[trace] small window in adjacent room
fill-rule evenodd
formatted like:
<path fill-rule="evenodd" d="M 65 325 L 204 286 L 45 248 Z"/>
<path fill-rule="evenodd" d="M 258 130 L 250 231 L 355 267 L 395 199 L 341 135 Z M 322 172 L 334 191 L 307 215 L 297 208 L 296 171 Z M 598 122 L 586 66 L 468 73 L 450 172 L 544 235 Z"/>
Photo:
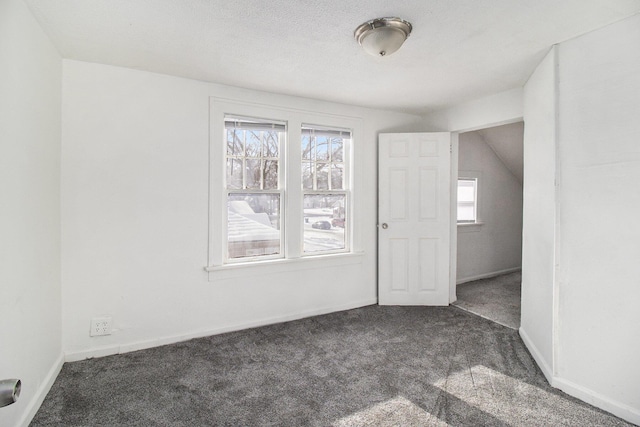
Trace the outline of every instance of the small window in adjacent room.
<path fill-rule="evenodd" d="M 477 214 L 477 178 L 458 178 L 457 197 L 457 223 L 475 223 L 478 221 Z"/>

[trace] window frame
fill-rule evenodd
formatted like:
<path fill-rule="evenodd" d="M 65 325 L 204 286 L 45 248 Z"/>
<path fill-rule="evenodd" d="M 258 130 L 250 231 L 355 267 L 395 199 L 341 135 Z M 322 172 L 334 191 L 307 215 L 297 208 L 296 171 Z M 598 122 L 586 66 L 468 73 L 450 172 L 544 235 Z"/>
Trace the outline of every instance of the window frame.
<path fill-rule="evenodd" d="M 304 228 L 301 232 L 301 257 L 310 257 L 328 254 L 350 253 L 350 234 L 351 224 L 353 220 L 350 215 L 351 183 L 350 177 L 352 168 L 351 157 L 351 148 L 353 140 L 353 129 L 348 128 L 330 127 L 325 125 L 321 125 L 306 123 L 302 123 L 301 129 L 311 129 L 342 132 L 349 134 L 349 139 L 343 143 L 343 158 L 341 162 L 336 162 L 331 159 L 319 162 L 316 158 L 309 161 L 315 166 L 319 163 L 325 163 L 329 165 L 328 182 L 328 189 L 317 190 L 317 177 L 315 172 L 313 173 L 312 184 L 312 189 L 306 189 L 302 184 L 302 198 L 303 204 L 301 213 L 304 214 L 304 202 L 305 196 L 328 196 L 337 195 L 344 196 L 345 200 L 345 205 L 344 248 L 329 250 L 304 252 Z M 342 189 L 332 189 L 332 182 L 331 171 L 333 164 L 343 164 Z M 302 175 L 302 164 L 306 161 L 301 158 L 300 166 L 301 177 Z"/>
<path fill-rule="evenodd" d="M 464 177 L 459 176 L 456 189 L 460 192 L 460 182 L 462 181 L 473 182 L 473 201 L 469 202 L 465 201 L 456 200 L 456 222 L 459 224 L 474 224 L 478 222 L 478 178 L 474 178 Z M 458 215 L 460 211 L 460 205 L 463 204 L 466 206 L 473 206 L 473 219 L 469 220 L 461 220 Z"/>
<path fill-rule="evenodd" d="M 455 184 L 456 192 L 456 223 L 458 228 L 458 232 L 476 232 L 480 230 L 484 224 L 483 219 L 484 205 L 483 194 L 483 187 L 484 183 L 482 171 L 476 170 L 458 170 L 458 180 L 463 179 L 472 179 L 476 180 L 476 220 L 473 222 L 458 222 L 458 216 L 457 212 L 458 204 L 458 193 L 457 195 L 458 183 L 456 179 L 456 186 Z"/>
<path fill-rule="evenodd" d="M 227 206 L 229 198 L 232 194 L 278 194 L 279 198 L 279 250 L 277 254 L 261 255 L 232 258 L 229 253 L 229 229 L 228 225 L 229 217 L 228 209 L 223 208 L 224 226 L 222 238 L 226 247 L 223 251 L 223 264 L 230 264 L 278 259 L 285 258 L 285 225 L 286 212 L 284 200 L 286 192 L 285 180 L 286 170 L 282 167 L 285 161 L 286 148 L 288 144 L 287 137 L 287 123 L 279 120 L 241 116 L 233 114 L 225 114 L 223 127 L 225 134 L 223 140 L 225 154 L 222 166 L 224 170 L 223 185 L 226 194 L 224 206 Z M 278 161 L 278 180 L 276 189 L 264 189 L 264 173 L 260 174 L 260 188 L 247 188 L 245 184 L 239 189 L 232 189 L 227 187 L 227 160 L 242 158 L 242 183 L 246 184 L 246 159 L 256 159 L 262 162 L 265 158 L 264 153 L 261 152 L 259 157 L 252 158 L 247 156 L 246 149 L 246 135 L 243 147 L 243 156 L 229 155 L 227 148 L 226 127 L 227 118 L 234 118 L 240 120 L 254 120 L 269 123 L 284 125 L 283 137 L 279 142 L 277 161 Z"/>
<path fill-rule="evenodd" d="M 276 105 L 257 104 L 252 102 L 210 97 L 209 146 L 209 233 L 206 271 L 210 273 L 209 280 L 260 272 L 280 271 L 278 266 L 295 262 L 296 269 L 317 268 L 326 265 L 360 262 L 362 254 L 362 225 L 353 225 L 354 214 L 362 211 L 363 198 L 353 192 L 363 184 L 362 171 L 357 165 L 357 156 L 353 153 L 358 151 L 360 156 L 364 156 L 365 150 L 361 148 L 356 149 L 354 142 L 361 136 L 362 118 L 338 115 L 325 112 L 294 109 Z M 279 168 L 279 179 L 283 179 L 281 202 L 281 231 L 283 248 L 282 255 L 272 258 L 266 256 L 244 257 L 230 262 L 225 255 L 228 239 L 226 230 L 228 219 L 226 200 L 229 191 L 226 187 L 226 140 L 224 136 L 224 116 L 252 118 L 286 123 L 285 149 L 281 149 L 281 164 Z M 303 213 L 303 195 L 301 166 L 302 154 L 301 146 L 302 124 L 321 123 L 323 128 L 351 130 L 351 144 L 344 148 L 345 163 L 349 162 L 349 172 L 343 178 L 351 193 L 347 196 L 346 219 L 352 225 L 349 230 L 345 229 L 345 248 L 338 251 L 323 251 L 304 254 L 303 249 L 304 222 Z"/>

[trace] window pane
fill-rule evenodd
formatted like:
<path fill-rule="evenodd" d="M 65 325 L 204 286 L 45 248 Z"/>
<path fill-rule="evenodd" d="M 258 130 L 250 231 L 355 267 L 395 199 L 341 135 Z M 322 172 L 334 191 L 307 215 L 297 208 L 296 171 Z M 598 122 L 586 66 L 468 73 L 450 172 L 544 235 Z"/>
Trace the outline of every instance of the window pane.
<path fill-rule="evenodd" d="M 328 184 L 329 170 L 329 163 L 317 163 L 316 166 L 317 186 L 317 190 L 328 190 L 329 188 Z"/>
<path fill-rule="evenodd" d="M 246 189 L 260 189 L 261 161 L 256 159 L 246 159 Z"/>
<path fill-rule="evenodd" d="M 463 202 L 475 202 L 476 184 L 476 180 L 458 180 L 458 201 Z"/>
<path fill-rule="evenodd" d="M 264 168 L 263 172 L 264 174 L 263 180 L 264 184 L 263 189 L 278 189 L 278 162 L 271 160 L 265 160 L 264 163 Z"/>
<path fill-rule="evenodd" d="M 262 151 L 261 142 L 261 132 L 257 131 L 246 131 L 246 157 L 259 157 Z"/>
<path fill-rule="evenodd" d="M 457 221 L 464 221 L 475 222 L 475 207 L 472 205 L 468 205 L 458 204 L 457 215 Z"/>
<path fill-rule="evenodd" d="M 232 259 L 279 254 L 281 237 L 280 226 L 280 194 L 266 194 L 262 193 L 242 194 L 230 193 L 228 197 L 228 258 Z"/>
<path fill-rule="evenodd" d="M 227 154 L 232 155 L 243 156 L 243 137 L 244 131 L 237 129 L 227 129 Z"/>
<path fill-rule="evenodd" d="M 315 136 L 316 142 L 316 146 L 317 160 L 329 160 L 329 139 L 327 136 L 323 136 Z"/>
<path fill-rule="evenodd" d="M 264 146 L 263 144 L 264 152 L 265 157 L 275 158 L 279 156 L 279 139 L 278 132 L 274 131 L 264 132 Z"/>
<path fill-rule="evenodd" d="M 343 160 L 343 139 L 341 138 L 333 138 L 331 143 L 331 147 L 332 155 L 331 160 L 334 162 L 342 162 Z"/>
<path fill-rule="evenodd" d="M 304 238 L 303 248 L 305 253 L 340 250 L 345 248 L 345 225 L 346 217 L 345 213 L 346 199 L 346 195 L 329 195 L 304 195 Z"/>
<path fill-rule="evenodd" d="M 334 190 L 343 189 L 343 180 L 344 164 L 333 164 L 331 168 L 331 188 Z"/>
<path fill-rule="evenodd" d="M 313 152 L 312 137 L 309 135 L 303 135 L 301 140 L 302 144 L 301 146 L 302 152 L 302 158 L 306 160 L 314 160 Z"/>
<path fill-rule="evenodd" d="M 227 182 L 227 189 L 242 189 L 242 183 L 243 179 L 242 174 L 242 160 L 238 159 L 227 159 L 227 174 L 226 178 Z"/>
<path fill-rule="evenodd" d="M 314 164 L 312 163 L 303 163 L 302 166 L 302 177 L 303 189 L 307 189 L 312 190 L 313 188 L 313 172 Z"/>

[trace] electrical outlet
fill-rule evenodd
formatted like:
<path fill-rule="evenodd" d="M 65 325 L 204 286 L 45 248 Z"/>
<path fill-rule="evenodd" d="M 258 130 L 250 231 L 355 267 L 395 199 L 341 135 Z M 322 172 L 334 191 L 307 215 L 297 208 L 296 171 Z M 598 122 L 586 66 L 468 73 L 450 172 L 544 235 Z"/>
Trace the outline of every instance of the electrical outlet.
<path fill-rule="evenodd" d="M 90 336 L 95 336 L 110 335 L 112 330 L 112 317 L 97 317 L 91 319 L 91 323 Z"/>

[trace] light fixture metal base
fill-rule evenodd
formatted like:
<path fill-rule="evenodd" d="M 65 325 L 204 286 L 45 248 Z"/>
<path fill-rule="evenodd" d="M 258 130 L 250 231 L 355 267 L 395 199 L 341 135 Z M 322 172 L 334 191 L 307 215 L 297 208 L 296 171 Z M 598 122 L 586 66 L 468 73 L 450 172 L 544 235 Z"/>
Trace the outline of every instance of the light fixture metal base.
<path fill-rule="evenodd" d="M 412 24 L 400 18 L 394 17 L 385 17 L 371 20 L 359 25 L 354 32 L 354 36 L 357 42 L 369 53 L 375 56 L 385 56 L 397 51 L 411 33 L 412 29 Z M 366 42 L 367 38 L 370 42 Z"/>

